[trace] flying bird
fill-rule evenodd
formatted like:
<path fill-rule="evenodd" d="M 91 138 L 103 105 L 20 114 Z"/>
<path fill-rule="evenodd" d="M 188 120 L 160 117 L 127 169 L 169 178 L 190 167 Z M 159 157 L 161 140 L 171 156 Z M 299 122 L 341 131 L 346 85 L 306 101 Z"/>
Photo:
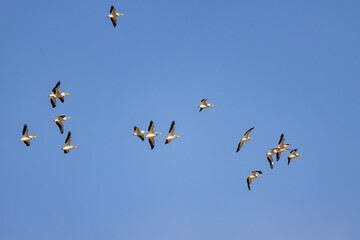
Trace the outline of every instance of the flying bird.
<path fill-rule="evenodd" d="M 59 98 L 61 102 L 64 102 L 64 97 L 67 95 L 71 95 L 68 93 L 60 93 L 59 91 L 60 85 L 60 81 L 58 81 L 58 83 L 56 85 L 53 89 L 50 95 L 47 96 L 50 97 L 50 101 L 52 105 L 53 108 L 55 108 L 57 103 L 56 102 L 56 98 Z"/>
<path fill-rule="evenodd" d="M 207 99 L 205 98 L 206 99 L 202 99 L 200 103 L 200 106 L 197 107 L 201 109 L 199 111 L 200 113 L 203 109 L 213 107 L 211 106 L 215 106 L 216 105 L 208 104 L 206 103 Z"/>
<path fill-rule="evenodd" d="M 270 165 L 271 169 L 273 169 L 274 162 L 272 156 L 277 153 L 277 150 L 278 152 L 279 148 L 272 148 L 274 149 L 270 149 L 268 153 L 266 155 Z"/>
<path fill-rule="evenodd" d="M 242 139 L 240 141 L 237 148 L 236 152 L 238 152 L 241 148 L 244 142 L 248 141 L 254 138 L 249 137 L 247 136 L 251 133 L 250 132 L 255 128 L 253 127 L 247 131 L 244 135 Z"/>
<path fill-rule="evenodd" d="M 256 179 L 257 178 L 262 177 L 262 175 L 259 175 L 262 174 L 262 171 L 258 170 L 254 171 L 253 171 L 250 176 L 247 177 L 247 179 L 248 189 L 251 190 L 251 187 L 252 179 Z M 258 172 L 259 174 L 257 174 Z"/>
<path fill-rule="evenodd" d="M 112 5 L 110 10 L 110 14 L 106 16 L 111 19 L 113 26 L 116 27 L 117 23 L 117 17 L 122 16 L 124 16 L 124 14 L 116 13 L 116 8 Z"/>
<path fill-rule="evenodd" d="M 163 133 L 160 133 L 154 132 L 154 125 L 153 121 L 151 121 L 148 128 L 148 135 L 144 137 L 148 138 L 149 144 L 150 142 L 151 149 L 153 149 L 155 145 L 155 142 L 154 137 L 158 136 L 159 135 Z"/>
<path fill-rule="evenodd" d="M 281 156 L 281 153 L 286 151 L 287 150 L 292 150 L 290 149 L 286 148 L 291 146 L 292 145 L 285 143 L 284 144 L 285 139 L 284 134 L 282 134 L 279 141 L 278 145 L 278 149 L 276 153 L 277 160 L 278 162 Z"/>
<path fill-rule="evenodd" d="M 135 126 L 134 128 L 134 132 L 136 132 L 131 135 L 136 136 L 138 136 L 143 142 L 144 140 L 144 135 L 142 135 L 148 131 L 141 131 L 138 129 L 140 128 Z"/>
<path fill-rule="evenodd" d="M 175 127 L 175 121 L 172 121 L 172 122 L 169 132 L 168 137 L 166 139 L 165 144 L 167 144 L 171 142 L 173 140 L 179 137 L 180 137 L 182 136 L 174 135 Z"/>
<path fill-rule="evenodd" d="M 289 156 L 288 157 L 288 166 L 290 164 L 291 160 L 300 156 L 304 156 L 301 154 L 299 154 L 295 152 L 299 149 L 295 148 L 297 149 L 294 149 L 291 151 Z"/>
<path fill-rule="evenodd" d="M 63 125 L 62 121 L 66 121 L 67 119 L 71 119 L 71 117 L 66 117 L 64 114 L 62 115 L 57 116 L 55 120 L 53 120 L 59 128 L 61 134 L 63 134 L 64 130 L 64 123 Z"/>
<path fill-rule="evenodd" d="M 30 146 L 30 140 L 37 137 L 38 136 L 29 136 L 28 133 L 28 129 L 27 124 L 24 124 L 24 125 L 22 133 L 23 137 L 18 141 L 22 141 L 27 145 L 25 146 Z"/>
<path fill-rule="evenodd" d="M 71 144 L 72 136 L 71 131 L 69 131 L 67 137 L 65 141 L 65 147 L 60 149 L 64 151 L 64 155 L 65 154 L 69 153 L 69 151 L 75 148 L 78 148 L 78 146 L 72 146 Z"/>

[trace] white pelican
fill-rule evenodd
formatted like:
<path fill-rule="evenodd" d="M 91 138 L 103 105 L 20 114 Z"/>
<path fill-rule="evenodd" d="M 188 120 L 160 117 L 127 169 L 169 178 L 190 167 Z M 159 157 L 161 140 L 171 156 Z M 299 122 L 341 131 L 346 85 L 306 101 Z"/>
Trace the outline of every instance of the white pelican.
<path fill-rule="evenodd" d="M 277 153 L 277 150 L 278 152 L 279 148 L 272 148 L 274 149 L 270 149 L 268 153 L 266 155 L 270 165 L 271 169 L 273 169 L 274 162 L 272 156 Z"/>
<path fill-rule="evenodd" d="M 172 122 L 169 132 L 168 137 L 166 139 L 165 144 L 167 144 L 171 142 L 173 140 L 179 137 L 180 137 L 182 136 L 174 135 L 175 125 L 175 121 L 172 121 Z"/>
<path fill-rule="evenodd" d="M 71 143 L 72 138 L 71 131 L 69 131 L 65 142 L 65 147 L 60 149 L 64 151 L 64 154 L 69 153 L 69 151 L 75 148 L 78 148 L 78 146 L 74 146 L 70 145 Z"/>
<path fill-rule="evenodd" d="M 248 137 L 248 136 L 250 132 L 255 128 L 253 127 L 247 131 L 244 135 L 243 137 L 240 141 L 237 148 L 236 152 L 238 152 L 241 148 L 244 142 L 248 141 L 254 138 Z"/>
<path fill-rule="evenodd" d="M 28 128 L 26 124 L 25 123 L 23 129 L 22 133 L 23 137 L 18 141 L 22 141 L 27 145 L 25 146 L 30 146 L 30 140 L 37 137 L 38 136 L 29 136 L 28 133 Z"/>
<path fill-rule="evenodd" d="M 298 148 L 294 149 L 291 151 L 289 156 L 288 157 L 288 165 L 289 165 L 292 159 L 295 158 L 296 158 L 300 156 L 304 156 L 301 154 L 299 154 L 295 152 L 299 149 L 296 149 Z"/>
<path fill-rule="evenodd" d="M 134 128 L 134 132 L 136 133 L 132 134 L 134 136 L 138 136 L 143 142 L 144 140 L 144 135 L 142 135 L 148 131 L 141 131 L 138 129 L 140 128 L 135 126 Z"/>
<path fill-rule="evenodd" d="M 278 149 L 276 153 L 277 161 L 279 161 L 281 154 L 281 153 L 286 151 L 287 150 L 292 150 L 287 148 L 288 147 L 290 147 L 290 144 L 284 143 L 285 139 L 284 134 L 282 134 L 279 141 L 278 145 Z"/>
<path fill-rule="evenodd" d="M 112 22 L 114 27 L 116 27 L 117 23 L 117 17 L 122 16 L 124 16 L 124 14 L 116 13 L 116 8 L 112 5 L 110 10 L 110 14 L 106 16 L 110 18 Z"/>
<path fill-rule="evenodd" d="M 251 190 L 251 187 L 252 179 L 258 178 L 263 176 L 261 175 L 260 174 L 262 174 L 262 171 L 258 170 L 254 171 L 253 171 L 250 176 L 247 177 L 247 179 L 248 189 Z M 258 172 L 259 174 L 257 174 Z"/>
<path fill-rule="evenodd" d="M 202 99 L 200 103 L 200 106 L 197 107 L 200 108 L 199 112 L 200 112 L 205 108 L 209 108 L 213 106 L 214 106 L 216 105 L 208 104 L 206 103 L 207 99 L 205 98 L 206 99 Z"/>
<path fill-rule="evenodd" d="M 156 137 L 158 135 L 163 134 L 161 133 L 154 132 L 154 125 L 153 121 L 151 121 L 148 128 L 148 135 L 144 137 L 148 138 L 149 144 L 150 142 L 151 149 L 153 149 L 155 145 L 155 142 L 154 137 Z"/>
<path fill-rule="evenodd" d="M 66 121 L 67 119 L 71 119 L 71 117 L 66 117 L 64 114 L 62 115 L 57 116 L 55 120 L 52 121 L 55 122 L 57 126 L 58 126 L 61 133 L 62 135 L 64 131 L 64 126 L 62 122 L 62 121 Z"/>
<path fill-rule="evenodd" d="M 60 102 L 64 102 L 64 97 L 67 95 L 71 95 L 68 93 L 61 93 L 59 92 L 60 84 L 60 80 L 53 89 L 50 95 L 47 96 L 50 97 L 50 100 L 53 108 L 57 107 L 56 106 L 56 98 L 58 98 L 62 101 Z"/>

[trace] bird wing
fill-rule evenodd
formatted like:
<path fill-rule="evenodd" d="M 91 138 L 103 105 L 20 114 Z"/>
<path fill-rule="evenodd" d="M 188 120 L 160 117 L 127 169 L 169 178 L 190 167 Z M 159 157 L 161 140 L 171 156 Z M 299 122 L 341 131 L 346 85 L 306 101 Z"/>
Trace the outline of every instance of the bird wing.
<path fill-rule="evenodd" d="M 276 152 L 276 159 L 278 162 L 281 156 L 281 152 Z"/>
<path fill-rule="evenodd" d="M 113 17 L 111 17 L 110 20 L 111 20 L 114 27 L 116 27 L 117 23 L 117 18 Z"/>
<path fill-rule="evenodd" d="M 23 130 L 22 135 L 23 133 L 23 137 L 29 137 L 28 134 L 28 128 L 26 124 L 24 124 Z"/>
<path fill-rule="evenodd" d="M 60 97 L 59 98 L 62 103 L 64 102 L 64 96 L 62 96 Z"/>
<path fill-rule="evenodd" d="M 271 169 L 273 169 L 273 164 L 274 162 L 272 156 L 270 155 L 271 156 L 267 156 L 267 158 L 269 162 Z"/>
<path fill-rule="evenodd" d="M 138 135 L 142 134 L 141 133 L 139 129 L 140 128 L 135 126 L 134 128 L 134 132 Z"/>
<path fill-rule="evenodd" d="M 60 81 L 58 81 L 54 88 L 53 87 L 52 93 L 56 94 L 56 91 L 57 93 L 60 87 Z"/>
<path fill-rule="evenodd" d="M 62 122 L 56 122 L 57 127 L 58 126 L 61 133 L 62 135 L 64 131 L 64 126 Z"/>
<path fill-rule="evenodd" d="M 290 156 L 289 158 L 288 156 L 288 166 L 290 164 L 291 160 Z"/>
<path fill-rule="evenodd" d="M 115 15 L 116 13 L 116 8 L 112 5 L 110 9 L 110 14 Z"/>
<path fill-rule="evenodd" d="M 52 107 L 55 108 L 56 106 L 56 98 L 52 97 L 51 96 L 50 100 Z"/>
<path fill-rule="evenodd" d="M 279 141 L 278 145 L 283 145 L 285 140 L 284 134 L 282 134 Z"/>
<path fill-rule="evenodd" d="M 30 141 L 25 141 L 23 142 L 27 145 L 25 146 L 30 146 L 31 142 L 30 144 Z"/>
<path fill-rule="evenodd" d="M 206 101 L 207 101 L 206 97 L 205 99 L 202 99 L 200 103 L 200 105 L 207 105 Z"/>
<path fill-rule="evenodd" d="M 151 147 L 151 149 L 153 149 L 155 145 L 155 141 L 154 138 L 149 138 L 148 140 Z"/>
<path fill-rule="evenodd" d="M 200 108 L 199 112 L 201 112 L 203 109 L 204 108 Z"/>
<path fill-rule="evenodd" d="M 298 148 L 294 149 L 289 153 L 292 155 L 294 155 L 298 149 Z"/>
<path fill-rule="evenodd" d="M 69 131 L 65 142 L 65 146 L 70 146 L 71 140 L 72 140 L 72 136 L 71 131 Z"/>
<path fill-rule="evenodd" d="M 247 138 L 249 134 L 254 128 L 253 126 L 252 128 L 247 131 L 244 135 L 244 137 L 246 137 Z"/>
<path fill-rule="evenodd" d="M 56 119 L 60 120 L 64 120 L 62 119 L 65 118 L 65 115 L 63 114 L 58 116 L 57 115 Z"/>
<path fill-rule="evenodd" d="M 148 134 L 154 134 L 154 125 L 153 121 L 151 121 L 148 128 Z"/>
<path fill-rule="evenodd" d="M 247 181 L 248 189 L 251 190 L 251 186 L 252 180 L 250 177 L 247 177 Z"/>
<path fill-rule="evenodd" d="M 240 140 L 240 141 L 237 148 L 236 152 L 238 152 L 241 148 L 244 142 L 245 141 Z"/>
<path fill-rule="evenodd" d="M 65 154 L 69 153 L 69 150 L 62 150 L 64 151 L 64 155 Z"/>
<path fill-rule="evenodd" d="M 169 136 L 174 136 L 175 125 L 175 121 L 172 121 L 171 128 L 170 126 L 169 132 Z"/>
<path fill-rule="evenodd" d="M 252 172 L 251 175 L 256 176 L 256 173 L 262 174 L 262 171 L 258 170 L 256 170 Z"/>
<path fill-rule="evenodd" d="M 142 140 L 143 142 L 144 140 L 144 135 L 142 134 L 137 136 Z"/>

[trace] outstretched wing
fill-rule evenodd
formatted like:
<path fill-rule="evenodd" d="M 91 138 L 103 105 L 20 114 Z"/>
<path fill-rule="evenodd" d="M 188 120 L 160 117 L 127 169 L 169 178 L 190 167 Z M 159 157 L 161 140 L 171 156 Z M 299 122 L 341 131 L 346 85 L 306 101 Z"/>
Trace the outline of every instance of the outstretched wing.
<path fill-rule="evenodd" d="M 110 9 L 110 14 L 115 15 L 116 13 L 116 8 L 112 5 Z"/>
<path fill-rule="evenodd" d="M 27 145 L 25 146 L 30 146 L 30 141 L 25 141 L 23 142 Z"/>
<path fill-rule="evenodd" d="M 298 149 L 298 148 L 294 149 L 290 152 L 291 155 L 295 154 Z"/>
<path fill-rule="evenodd" d="M 149 138 L 148 140 L 151 147 L 151 149 L 153 149 L 155 145 L 155 141 L 154 138 Z"/>
<path fill-rule="evenodd" d="M 249 134 L 254 128 L 253 126 L 252 128 L 247 131 L 244 135 L 244 137 L 246 137 L 247 138 Z"/>
<path fill-rule="evenodd" d="M 269 160 L 270 168 L 273 169 L 273 166 L 274 162 L 272 156 L 270 155 L 271 156 L 267 156 L 268 162 Z"/>
<path fill-rule="evenodd" d="M 251 180 L 248 176 L 247 178 L 247 183 L 249 191 L 251 190 L 251 188 L 252 178 Z"/>
<path fill-rule="evenodd" d="M 238 152 L 241 148 L 244 142 L 241 140 L 240 141 L 237 148 L 236 152 Z"/>
<path fill-rule="evenodd" d="M 151 121 L 148 128 L 148 133 L 150 134 L 154 134 L 154 130 L 153 132 L 154 128 L 154 124 L 152 120 Z"/>
<path fill-rule="evenodd" d="M 285 140 L 284 134 L 282 134 L 279 141 L 278 145 L 283 145 Z"/>
<path fill-rule="evenodd" d="M 28 134 L 28 129 L 27 124 L 24 124 L 23 131 L 22 130 L 23 137 L 29 137 Z"/>
<path fill-rule="evenodd" d="M 111 20 L 114 27 L 116 27 L 117 23 L 117 18 L 113 17 L 111 17 L 110 20 Z"/>
<path fill-rule="evenodd" d="M 206 97 L 205 99 L 202 99 L 200 103 L 200 105 L 207 105 L 206 101 L 207 101 Z"/>
<path fill-rule="evenodd" d="M 69 131 L 65 142 L 65 146 L 70 146 L 71 140 L 72 140 L 72 136 L 71 131 Z"/>
<path fill-rule="evenodd" d="M 172 121 L 171 128 L 170 126 L 169 132 L 169 136 L 174 136 L 175 125 L 175 121 Z"/>
<path fill-rule="evenodd" d="M 62 122 L 56 122 L 57 127 L 58 126 L 61 133 L 62 135 L 64 131 L 64 126 Z"/>
<path fill-rule="evenodd" d="M 50 100 L 52 107 L 55 108 L 56 106 L 56 98 L 51 97 Z"/>
<path fill-rule="evenodd" d="M 60 87 L 60 81 L 58 81 L 54 88 L 53 87 L 52 93 L 56 94 L 56 91 L 57 93 Z"/>
<path fill-rule="evenodd" d="M 281 156 L 281 152 L 276 152 L 276 159 L 278 162 Z"/>

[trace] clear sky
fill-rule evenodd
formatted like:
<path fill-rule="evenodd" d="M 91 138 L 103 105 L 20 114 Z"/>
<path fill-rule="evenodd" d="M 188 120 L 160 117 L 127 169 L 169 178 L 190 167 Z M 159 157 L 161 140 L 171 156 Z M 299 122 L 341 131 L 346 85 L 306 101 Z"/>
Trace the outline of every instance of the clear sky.
<path fill-rule="evenodd" d="M 360 190 L 359 126 L 360 56 L 360 1 L 318 1 L 200 0 L 64 1 L 0 1 L 1 46 L 0 65 L 1 92 L 0 211 L 0 238 L 8 240 L 119 240 L 188 240 L 289 239 L 358 239 Z M 155 149 L 151 150 L 149 144 L 131 135 L 135 124 L 145 130 L 152 119 L 157 132 L 167 133 L 172 120 L 176 121 L 176 134 L 183 136 L 165 146 L 165 134 L 157 137 Z M 268 150 L 276 146 L 281 133 L 285 133 L 286 141 L 304 155 L 287 165 L 287 151 L 271 171 L 265 155 Z M 72 93 L 53 110 L 47 96 L 57 81 L 61 81 L 61 91 Z M 38 135 L 29 148 L 19 141 L 24 122 L 28 124 L 30 135 Z M 68 130 L 73 132 L 73 144 L 80 147 L 65 155 L 61 150 Z M 122 14 L 115 29 L 106 16 L 112 3 Z M 63 113 L 73 118 L 65 122 L 65 132 L 62 136 L 52 119 Z M 247 130 L 254 126 L 251 136 L 256 140 L 245 143 L 240 152 L 235 154 L 238 141 Z M 252 191 L 247 190 L 246 178 L 252 170 L 263 170 L 263 178 L 253 180 Z M 216 106 L 199 113 L 197 107 L 203 97 Z"/>

